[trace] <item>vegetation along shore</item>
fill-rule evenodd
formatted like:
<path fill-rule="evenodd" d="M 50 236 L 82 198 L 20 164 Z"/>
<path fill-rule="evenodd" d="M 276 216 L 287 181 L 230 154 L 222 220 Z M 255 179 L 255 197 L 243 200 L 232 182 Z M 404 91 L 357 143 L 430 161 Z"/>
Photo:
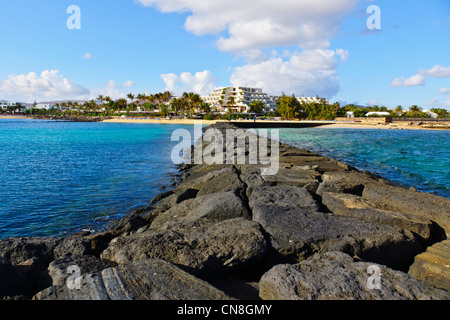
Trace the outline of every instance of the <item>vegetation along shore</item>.
<path fill-rule="evenodd" d="M 152 123 L 191 123 L 195 120 L 205 120 L 207 125 L 220 121 L 336 121 L 341 127 L 354 128 L 363 125 L 367 128 L 420 129 L 450 129 L 450 111 L 442 108 L 433 108 L 427 111 L 416 105 L 408 107 L 399 106 L 390 109 L 385 106 L 361 106 L 352 104 L 342 105 L 338 102 L 332 103 L 323 98 L 318 97 L 309 99 L 283 94 L 275 100 L 275 108 L 270 108 L 261 100 L 254 100 L 246 105 L 244 113 L 236 111 L 243 109 L 240 102 L 233 96 L 227 97 L 227 93 L 220 101 L 220 105 L 212 105 L 199 95 L 192 92 L 185 92 L 179 97 L 175 97 L 173 93 L 168 91 L 152 94 L 128 94 L 128 99 L 122 98 L 114 100 L 108 96 L 100 95 L 94 100 L 82 101 L 61 101 L 39 107 L 39 103 L 30 104 L 26 106 L 19 103 L 9 106 L 1 112 L 0 117 L 4 118 L 22 116 L 38 119 L 97 122 L 98 121 Z"/>
<path fill-rule="evenodd" d="M 179 181 L 172 189 L 157 196 L 151 205 L 113 223 L 106 231 L 95 234 L 78 234 L 65 238 L 12 238 L 0 240 L 0 296 L 9 299 L 70 300 L 123 300 L 198 299 L 215 300 L 236 299 L 297 300 L 336 299 L 380 300 L 450 299 L 449 249 L 450 219 L 450 199 L 403 188 L 368 172 L 361 172 L 344 163 L 284 144 L 279 144 L 279 169 L 276 175 L 262 175 L 263 165 L 237 164 L 209 165 L 179 165 Z M 207 127 L 226 134 L 226 130 L 238 130 L 231 123 L 223 122 Z M 68 267 L 78 271 L 80 277 L 75 279 L 67 273 Z M 257 137 L 261 142 L 271 146 L 265 137 Z"/>

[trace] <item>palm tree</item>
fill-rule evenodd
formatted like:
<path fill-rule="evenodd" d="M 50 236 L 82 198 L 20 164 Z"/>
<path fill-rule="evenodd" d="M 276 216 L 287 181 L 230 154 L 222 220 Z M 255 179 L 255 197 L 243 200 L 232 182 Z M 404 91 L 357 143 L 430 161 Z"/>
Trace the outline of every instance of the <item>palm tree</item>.
<path fill-rule="evenodd" d="M 409 113 L 414 116 L 419 114 L 422 110 L 416 105 L 414 105 L 409 108 Z"/>
<path fill-rule="evenodd" d="M 133 103 L 135 98 L 135 95 L 131 93 L 130 92 L 127 96 L 131 101 L 131 103 Z"/>

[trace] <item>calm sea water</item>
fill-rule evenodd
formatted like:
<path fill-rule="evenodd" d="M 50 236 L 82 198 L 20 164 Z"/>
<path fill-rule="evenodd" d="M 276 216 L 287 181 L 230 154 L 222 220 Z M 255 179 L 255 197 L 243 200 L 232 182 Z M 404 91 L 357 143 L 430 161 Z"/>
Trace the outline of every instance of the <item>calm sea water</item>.
<path fill-rule="evenodd" d="M 148 204 L 165 187 L 170 187 L 172 176 L 178 172 L 170 159 L 171 151 L 177 142 L 171 142 L 171 133 L 177 128 L 190 129 L 190 126 L 100 123 L 77 123 L 23 120 L 0 120 L 0 238 L 15 236 L 61 236 L 85 229 L 97 231 L 109 221 L 127 214 L 138 207 Z"/>
<path fill-rule="evenodd" d="M 0 120 L 0 238 L 15 236 L 63 236 L 85 229 L 97 231 L 104 227 L 108 221 L 124 216 L 140 206 L 148 205 L 151 199 L 171 184 L 171 177 L 178 173 L 170 158 L 171 152 L 177 142 L 171 142 L 172 132 L 179 127 L 193 131 L 193 126 L 98 123 L 78 123 L 20 120 Z M 422 191 L 430 192 L 450 198 L 450 131 L 432 131 L 333 129 L 316 128 L 312 129 L 280 129 L 281 141 L 349 163 L 358 168 L 374 172 L 408 187 L 413 186 Z"/>
<path fill-rule="evenodd" d="M 418 190 L 450 198 L 450 131 L 408 130 L 349 129 L 308 128 L 310 129 L 280 129 L 280 141 L 318 153 L 322 155 L 342 161 L 362 170 L 367 170 L 406 187 L 414 186 Z"/>

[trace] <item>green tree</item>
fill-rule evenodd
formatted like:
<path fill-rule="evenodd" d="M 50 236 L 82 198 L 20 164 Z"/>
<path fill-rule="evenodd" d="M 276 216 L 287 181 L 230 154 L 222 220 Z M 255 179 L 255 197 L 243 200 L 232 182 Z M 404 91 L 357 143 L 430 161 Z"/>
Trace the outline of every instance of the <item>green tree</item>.
<path fill-rule="evenodd" d="M 259 114 L 264 112 L 265 106 L 264 102 L 260 100 L 254 100 L 249 104 L 250 110 L 250 111 L 254 113 Z"/>
<path fill-rule="evenodd" d="M 277 101 L 278 111 L 281 115 L 284 118 L 288 119 L 292 119 L 300 115 L 301 110 L 301 106 L 300 102 L 296 99 L 295 95 L 289 96 L 285 95 L 283 91 L 281 98 L 280 96 Z"/>

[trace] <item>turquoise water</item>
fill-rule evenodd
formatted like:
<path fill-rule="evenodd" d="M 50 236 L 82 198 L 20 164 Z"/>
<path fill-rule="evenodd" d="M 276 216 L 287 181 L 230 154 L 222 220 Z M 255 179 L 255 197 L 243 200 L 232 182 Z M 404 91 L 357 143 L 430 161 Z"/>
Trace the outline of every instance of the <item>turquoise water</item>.
<path fill-rule="evenodd" d="M 367 170 L 406 187 L 414 186 L 418 190 L 450 198 L 450 131 L 441 130 L 437 131 L 425 130 L 390 130 L 368 129 L 345 129 L 309 128 L 307 129 L 280 129 L 280 141 L 309 150 L 316 153 L 345 162 L 361 170 Z"/>
<path fill-rule="evenodd" d="M 21 120 L 0 120 L 0 238 L 15 236 L 62 236 L 86 229 L 98 232 L 111 220 L 124 216 L 140 206 L 148 205 L 152 198 L 170 186 L 172 177 L 179 172 L 171 160 L 171 151 L 178 142 L 171 142 L 171 136 L 174 129 L 183 128 L 192 132 L 193 126 L 145 124 L 79 123 Z M 419 190 L 433 193 L 450 198 L 450 131 L 375 130 L 310 128 L 306 129 L 280 129 L 280 141 L 346 162 L 360 169 L 368 170 L 408 187 L 414 186 Z"/>
<path fill-rule="evenodd" d="M 178 171 L 170 159 L 171 151 L 176 143 L 171 141 L 171 133 L 177 128 L 190 128 L 185 126 L 142 124 L 91 123 L 77 123 L 23 120 L 0 120 L 0 238 L 15 236 L 56 236 L 65 235 L 85 229 L 97 231 L 109 221 L 127 214 L 138 207 L 148 204 L 164 187 L 170 187 L 171 179 Z"/>

